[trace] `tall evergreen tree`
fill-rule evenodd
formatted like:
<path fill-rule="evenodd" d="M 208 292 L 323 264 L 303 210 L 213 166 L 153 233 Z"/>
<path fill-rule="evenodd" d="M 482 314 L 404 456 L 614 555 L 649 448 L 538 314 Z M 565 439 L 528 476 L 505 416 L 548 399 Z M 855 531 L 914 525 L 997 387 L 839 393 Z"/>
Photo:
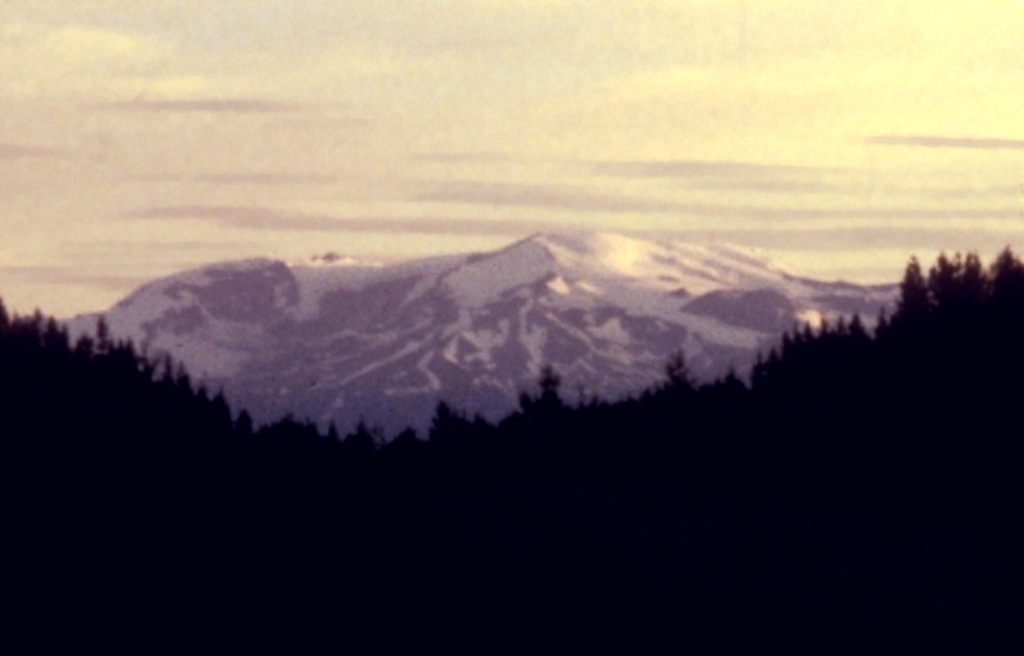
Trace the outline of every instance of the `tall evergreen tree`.
<path fill-rule="evenodd" d="M 1001 302 L 1005 300 L 1019 303 L 1024 301 L 1024 263 L 1014 255 L 1008 245 L 991 265 L 990 274 L 992 281 L 992 295 Z"/>
<path fill-rule="evenodd" d="M 929 289 L 918 260 L 915 255 L 909 262 L 899 287 L 899 298 L 897 304 L 897 310 L 893 320 L 905 320 L 920 317 L 927 313 L 930 307 Z"/>

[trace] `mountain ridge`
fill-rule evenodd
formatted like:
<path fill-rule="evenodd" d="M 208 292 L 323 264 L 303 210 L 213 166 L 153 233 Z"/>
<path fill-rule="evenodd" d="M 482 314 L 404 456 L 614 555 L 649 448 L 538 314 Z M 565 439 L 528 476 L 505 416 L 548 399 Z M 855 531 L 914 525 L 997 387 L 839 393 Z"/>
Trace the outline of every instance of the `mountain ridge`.
<path fill-rule="evenodd" d="M 515 407 L 519 392 L 532 387 L 543 365 L 551 364 L 563 378 L 565 394 L 614 398 L 633 394 L 658 381 L 670 354 L 682 348 L 695 375 L 706 379 L 745 368 L 794 323 L 860 312 L 868 323 L 895 298 L 895 287 L 828 283 L 801 278 L 737 248 L 724 245 L 645 240 L 608 233 L 537 233 L 492 252 L 431 257 L 390 264 L 364 262 L 345 256 L 294 263 L 262 258 L 212 264 L 145 284 L 104 314 L 113 334 L 146 345 L 151 354 L 168 353 L 184 363 L 195 379 L 225 392 L 237 407 L 246 407 L 258 421 L 270 421 L 289 413 L 346 430 L 362 419 L 393 435 L 407 425 L 424 431 L 438 400 L 496 420 Z M 94 327 L 95 314 L 70 320 L 74 332 Z"/>

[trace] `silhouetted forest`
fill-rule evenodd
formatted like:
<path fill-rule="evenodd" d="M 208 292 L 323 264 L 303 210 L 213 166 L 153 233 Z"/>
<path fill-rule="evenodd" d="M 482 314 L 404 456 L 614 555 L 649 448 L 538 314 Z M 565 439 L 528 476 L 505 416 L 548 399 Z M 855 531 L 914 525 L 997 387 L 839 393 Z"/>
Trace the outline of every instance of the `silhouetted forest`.
<path fill-rule="evenodd" d="M 11 619 L 39 645 L 120 640 L 142 648 L 180 644 L 229 647 L 280 640 L 291 649 L 313 639 L 337 648 L 457 647 L 477 651 L 734 651 L 779 644 L 814 653 L 943 652 L 1019 652 L 1024 616 L 1024 487 L 1021 401 L 1024 397 L 1024 264 L 1007 249 L 986 269 L 975 255 L 942 257 L 925 273 L 916 259 L 906 269 L 895 312 L 866 325 L 856 316 L 817 326 L 794 326 L 743 381 L 736 374 L 705 385 L 692 381 L 681 353 L 668 358 L 663 384 L 627 401 L 568 404 L 559 396 L 559 378 L 547 367 L 536 390 L 522 393 L 519 410 L 495 425 L 439 403 L 428 436 L 406 431 L 386 444 L 364 424 L 345 438 L 291 418 L 260 428 L 219 394 L 199 387 L 170 358 L 152 360 L 99 324 L 95 336 L 72 339 L 53 318 L 9 316 L 0 302 L 0 412 L 7 497 L 8 599 L 17 610 Z"/>

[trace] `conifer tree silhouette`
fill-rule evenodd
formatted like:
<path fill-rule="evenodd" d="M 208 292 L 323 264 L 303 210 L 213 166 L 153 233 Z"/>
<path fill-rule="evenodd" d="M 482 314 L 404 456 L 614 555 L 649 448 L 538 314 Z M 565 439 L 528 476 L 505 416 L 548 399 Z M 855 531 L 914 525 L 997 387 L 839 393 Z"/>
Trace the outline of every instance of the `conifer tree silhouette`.
<path fill-rule="evenodd" d="M 927 313 L 930 308 L 929 291 L 919 262 L 916 256 L 911 258 L 899 287 L 899 296 L 896 314 L 893 318 L 899 320 L 907 320 L 921 316 Z"/>

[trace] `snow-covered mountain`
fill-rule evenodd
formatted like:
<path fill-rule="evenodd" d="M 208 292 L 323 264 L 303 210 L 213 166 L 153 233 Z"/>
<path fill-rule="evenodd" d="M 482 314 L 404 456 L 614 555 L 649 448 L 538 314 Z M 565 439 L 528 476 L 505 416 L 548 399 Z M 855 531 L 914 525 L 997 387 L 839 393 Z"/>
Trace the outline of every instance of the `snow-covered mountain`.
<path fill-rule="evenodd" d="M 660 379 L 668 357 L 681 347 L 698 379 L 721 375 L 732 365 L 744 374 L 760 349 L 769 347 L 794 323 L 860 312 L 868 321 L 894 299 L 895 287 L 819 282 L 796 277 L 735 247 L 680 242 L 654 242 L 610 234 L 537 234 L 495 252 L 424 259 L 391 265 L 369 264 L 331 254 L 297 264 L 261 259 L 212 265 L 145 284 L 105 314 L 113 335 L 148 345 L 150 354 L 169 352 L 210 389 L 222 389 L 236 406 L 248 408 L 257 420 L 270 421 L 289 413 L 346 430 L 362 419 L 393 434 L 408 424 L 424 430 L 439 399 L 495 420 L 515 407 L 519 392 L 534 388 L 541 367 L 550 362 L 563 379 L 563 396 L 573 401 L 579 395 L 612 398 L 639 391 Z M 74 333 L 94 328 L 96 316 L 81 316 L 69 322 Z"/>

